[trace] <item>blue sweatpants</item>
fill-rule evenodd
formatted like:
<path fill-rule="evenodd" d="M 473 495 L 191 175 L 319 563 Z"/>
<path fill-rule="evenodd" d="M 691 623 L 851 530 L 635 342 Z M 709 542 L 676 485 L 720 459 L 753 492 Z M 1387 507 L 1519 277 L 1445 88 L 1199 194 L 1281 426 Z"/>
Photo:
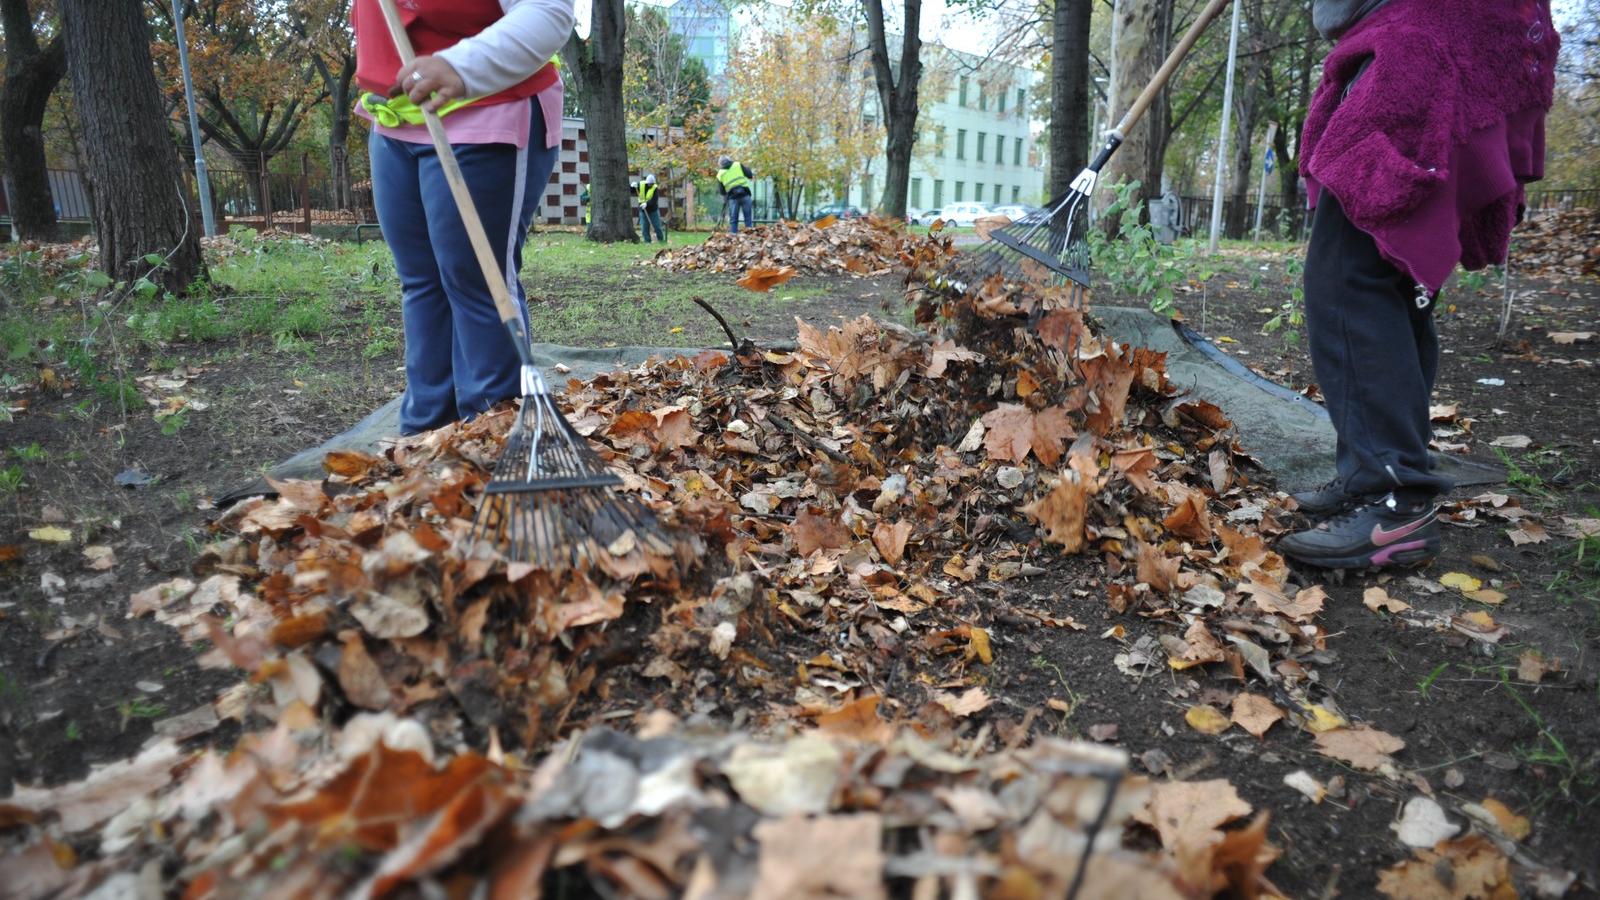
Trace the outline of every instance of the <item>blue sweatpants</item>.
<path fill-rule="evenodd" d="M 406 388 L 400 411 L 400 432 L 412 435 L 481 413 L 498 401 L 519 395 L 520 361 L 500 319 L 432 145 L 395 140 L 374 131 L 369 141 L 375 207 L 383 235 L 393 254 L 401 286 L 405 347 Z M 532 124 L 526 149 L 507 144 L 459 144 L 452 147 L 509 291 L 526 319 L 525 297 L 518 277 L 523 240 L 538 209 L 559 150 L 545 147 L 545 124 L 537 102 L 533 102 Z"/>
<path fill-rule="evenodd" d="M 732 233 L 738 233 L 740 218 L 742 214 L 746 228 L 753 227 L 753 196 L 747 192 L 741 196 L 735 197 L 729 197 L 728 202 L 730 217 L 731 229 Z"/>

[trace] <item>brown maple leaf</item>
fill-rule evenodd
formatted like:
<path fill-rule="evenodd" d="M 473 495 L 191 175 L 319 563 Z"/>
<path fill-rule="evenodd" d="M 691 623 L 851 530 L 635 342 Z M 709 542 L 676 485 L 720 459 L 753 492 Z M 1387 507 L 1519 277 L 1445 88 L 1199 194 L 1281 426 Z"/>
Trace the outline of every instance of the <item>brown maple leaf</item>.
<path fill-rule="evenodd" d="M 737 284 L 750 290 L 758 292 L 767 292 L 773 287 L 784 283 L 796 275 L 797 271 L 793 266 L 785 265 L 777 267 L 771 267 L 759 266 L 750 268 L 743 277 L 737 280 Z"/>
<path fill-rule="evenodd" d="M 850 533 L 835 515 L 824 513 L 808 507 L 801 510 L 787 530 L 794 541 L 800 558 L 808 557 L 818 549 L 840 549 L 849 545 Z"/>
<path fill-rule="evenodd" d="M 1035 520 L 1043 527 L 1045 540 L 1061 545 L 1064 552 L 1069 554 L 1081 552 L 1085 545 L 1085 518 L 1090 488 L 1078 472 L 1069 470 L 1053 482 L 1049 492 L 1021 508 L 1022 512 Z"/>
<path fill-rule="evenodd" d="M 1054 466 L 1061 458 L 1064 441 L 1075 436 L 1067 411 L 1059 407 L 1050 407 L 1037 413 L 1026 407 L 1015 404 L 1001 404 L 981 418 L 986 430 L 984 442 L 988 458 L 1021 464 L 1031 451 L 1045 466 Z"/>

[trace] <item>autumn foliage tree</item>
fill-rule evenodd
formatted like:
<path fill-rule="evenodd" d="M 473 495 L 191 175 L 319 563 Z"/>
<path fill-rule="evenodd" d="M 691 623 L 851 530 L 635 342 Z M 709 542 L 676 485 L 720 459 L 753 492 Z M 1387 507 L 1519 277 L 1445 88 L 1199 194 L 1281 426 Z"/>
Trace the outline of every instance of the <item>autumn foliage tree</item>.
<path fill-rule="evenodd" d="M 760 177 L 771 177 L 780 207 L 788 218 L 796 218 L 807 190 L 845 186 L 883 146 L 883 128 L 864 113 L 870 108 L 870 87 L 856 54 L 851 53 L 848 36 L 840 35 L 819 22 L 792 30 L 765 33 L 733 51 L 729 66 L 729 104 L 726 119 L 727 141 Z"/>
<path fill-rule="evenodd" d="M 28 0 L 0 0 L 0 23 L 5 35 L 4 85 L 0 85 L 0 156 L 11 179 L 12 219 L 23 239 L 46 240 L 54 238 L 56 217 L 48 185 L 43 128 L 46 109 L 50 96 L 66 71 L 64 39 L 57 28 L 53 35 L 35 33 L 45 21 L 49 4 L 39 4 L 31 9 Z"/>

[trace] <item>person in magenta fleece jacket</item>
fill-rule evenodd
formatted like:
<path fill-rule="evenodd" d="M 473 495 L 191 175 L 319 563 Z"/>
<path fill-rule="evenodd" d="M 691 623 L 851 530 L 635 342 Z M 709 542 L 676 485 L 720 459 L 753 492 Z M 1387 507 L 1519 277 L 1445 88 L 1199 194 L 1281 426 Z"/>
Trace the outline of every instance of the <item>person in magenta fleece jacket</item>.
<path fill-rule="evenodd" d="M 1429 404 L 1440 355 L 1433 313 L 1440 289 L 1458 263 L 1472 270 L 1505 260 L 1511 230 L 1522 216 L 1525 184 L 1543 177 L 1545 115 L 1552 103 L 1558 39 L 1547 0 L 1314 0 L 1314 24 L 1335 44 L 1309 107 L 1300 144 L 1300 166 L 1315 213 L 1305 266 L 1305 315 L 1312 363 L 1337 434 L 1337 478 L 1318 489 L 1294 494 L 1300 509 L 1319 523 L 1280 540 L 1279 550 L 1298 562 L 1330 568 L 1366 568 L 1420 563 L 1435 557 L 1441 545 L 1435 498 L 1453 485 L 1431 469 Z"/>
<path fill-rule="evenodd" d="M 479 414 L 498 401 L 519 395 L 520 360 L 499 318 L 419 109 L 427 105 L 438 113 L 506 283 L 528 322 L 519 274 L 522 246 L 560 151 L 563 84 L 552 59 L 570 35 L 575 20 L 573 0 L 400 0 L 396 3 L 417 57 L 403 67 L 376 0 L 354 0 L 350 11 L 356 39 L 356 80 L 363 93 L 356 112 L 373 123 L 369 143 L 374 201 L 383 236 L 392 251 L 402 291 L 406 384 L 399 415 L 402 434 L 414 434 Z"/>

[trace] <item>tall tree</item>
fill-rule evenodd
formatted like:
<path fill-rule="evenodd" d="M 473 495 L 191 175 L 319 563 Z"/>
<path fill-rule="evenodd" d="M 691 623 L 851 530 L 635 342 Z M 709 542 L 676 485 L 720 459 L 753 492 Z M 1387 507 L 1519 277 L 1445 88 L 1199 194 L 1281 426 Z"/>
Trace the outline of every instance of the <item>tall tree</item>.
<path fill-rule="evenodd" d="M 140 0 L 59 0 L 69 74 L 78 111 L 89 176 L 94 186 L 94 213 L 101 269 L 115 280 L 134 280 L 152 270 L 147 257 L 154 254 L 165 261 L 151 276 L 173 292 L 182 292 L 203 270 L 198 231 L 187 207 L 179 160 L 166 125 L 161 97 L 153 69 L 148 28 Z"/>
<path fill-rule="evenodd" d="M 1118 0 L 1113 11 L 1111 50 L 1110 108 L 1112 118 L 1119 117 L 1132 106 L 1135 99 L 1153 77 L 1162 62 L 1162 50 L 1165 40 L 1161 30 L 1166 19 L 1165 12 L 1172 0 Z M 1121 146 L 1102 174 L 1107 184 L 1125 181 L 1141 181 L 1140 201 L 1159 195 L 1159 172 L 1152 173 L 1150 148 L 1153 117 L 1146 115 L 1124 138 Z M 1121 224 L 1113 216 L 1102 219 L 1108 233 L 1115 234 Z M 1097 200 L 1103 207 L 1112 199 L 1109 191 L 1099 191 Z"/>
<path fill-rule="evenodd" d="M 5 31 L 5 82 L 0 88 L 0 158 L 4 159 L 11 181 L 11 215 L 17 231 L 24 240 L 53 240 L 56 235 L 56 215 L 48 183 L 43 123 L 50 96 L 66 71 L 65 42 L 59 29 L 41 49 L 35 32 L 36 22 L 27 0 L 0 0 L 0 25 Z"/>
<path fill-rule="evenodd" d="M 878 209 L 886 216 L 897 219 L 904 218 L 907 203 L 911 165 L 915 145 L 919 87 L 922 74 L 920 26 L 921 18 L 921 0 L 904 0 L 898 62 L 891 57 L 886 32 L 883 0 L 862 0 L 868 31 L 868 48 L 880 105 L 884 115 L 886 168 L 884 189 Z"/>
<path fill-rule="evenodd" d="M 1093 0 L 1055 0 L 1052 19 L 1051 66 L 1051 109 L 1049 142 L 1050 164 L 1048 194 L 1053 197 L 1065 192 L 1073 178 L 1088 164 L 1089 118 L 1091 98 L 1089 60 Z"/>
<path fill-rule="evenodd" d="M 349 20 L 350 0 L 303 0 L 291 27 L 304 46 L 306 55 L 320 80 L 323 95 L 329 100 L 327 111 L 328 122 L 327 145 L 329 175 L 333 190 L 334 208 L 349 209 L 352 200 L 348 148 L 354 101 L 353 83 L 356 67 L 354 36 Z"/>
<path fill-rule="evenodd" d="M 574 29 L 561 53 L 566 70 L 577 87 L 586 116 L 586 132 L 589 156 L 592 218 L 585 234 L 588 239 L 605 243 L 638 240 L 631 205 L 624 93 L 624 71 L 626 23 L 624 0 L 592 0 L 590 38 L 582 39 Z"/>

